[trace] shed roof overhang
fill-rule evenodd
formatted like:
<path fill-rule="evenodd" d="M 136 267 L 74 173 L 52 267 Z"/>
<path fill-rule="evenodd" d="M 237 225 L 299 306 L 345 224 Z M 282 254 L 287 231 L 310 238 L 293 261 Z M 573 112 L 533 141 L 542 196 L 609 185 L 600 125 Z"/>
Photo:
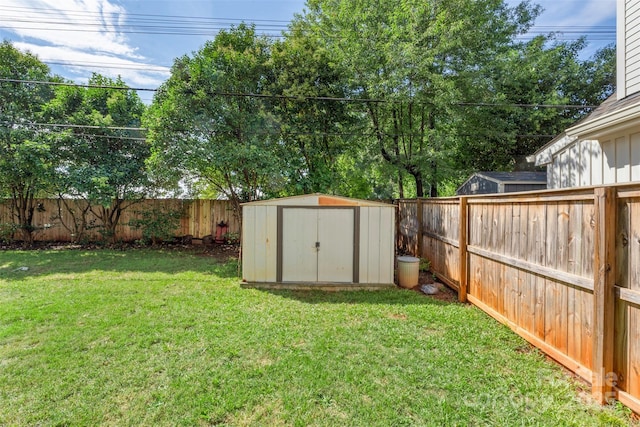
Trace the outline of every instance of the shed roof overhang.
<path fill-rule="evenodd" d="M 369 206 L 390 207 L 395 208 L 396 206 L 391 204 L 345 197 L 316 193 L 312 194 L 270 199 L 244 203 L 243 202 L 242 207 L 247 205 L 252 206 L 256 205 L 265 206 L 273 206 L 288 205 L 293 206 L 297 205 L 316 206 Z"/>

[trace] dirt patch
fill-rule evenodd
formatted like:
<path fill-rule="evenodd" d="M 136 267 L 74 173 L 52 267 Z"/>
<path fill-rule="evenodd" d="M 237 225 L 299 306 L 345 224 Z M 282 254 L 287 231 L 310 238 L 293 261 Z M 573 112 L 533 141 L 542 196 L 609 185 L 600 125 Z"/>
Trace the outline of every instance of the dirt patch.
<path fill-rule="evenodd" d="M 418 285 L 410 289 L 421 294 L 427 297 L 447 302 L 454 302 L 458 301 L 458 297 L 456 291 L 455 291 L 444 284 L 435 280 L 432 273 L 430 272 L 419 271 Z M 435 285 L 439 291 L 437 293 L 430 295 L 425 294 L 420 288 L 423 285 Z"/>

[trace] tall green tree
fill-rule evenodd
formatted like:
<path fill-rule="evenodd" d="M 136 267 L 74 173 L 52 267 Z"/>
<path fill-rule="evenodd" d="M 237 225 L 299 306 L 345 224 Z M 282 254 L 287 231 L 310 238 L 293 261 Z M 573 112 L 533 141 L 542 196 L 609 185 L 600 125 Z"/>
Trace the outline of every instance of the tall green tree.
<path fill-rule="evenodd" d="M 286 163 L 282 171 L 285 178 L 283 195 L 322 192 L 328 193 L 338 190 L 336 183 L 348 181 L 354 178 L 345 174 L 343 158 L 356 156 L 362 145 L 360 140 L 352 130 L 356 121 L 347 103 L 341 100 L 349 95 L 343 68 L 331 59 L 330 53 L 318 39 L 307 35 L 308 28 L 304 21 L 298 21 L 291 26 L 285 40 L 274 44 L 272 50 L 272 62 L 274 67 L 275 79 L 271 91 L 276 97 L 271 100 L 272 109 L 279 124 L 281 142 L 287 154 L 284 159 Z"/>
<path fill-rule="evenodd" d="M 368 119 L 367 128 L 376 151 L 402 174 L 407 174 L 413 178 L 417 195 L 422 196 L 428 190 L 431 195 L 437 195 L 437 183 L 446 172 L 447 165 L 455 146 L 456 130 L 451 127 L 452 105 L 461 100 L 461 90 L 500 52 L 508 48 L 514 36 L 525 31 L 531 24 L 539 10 L 525 3 L 510 9 L 502 0 L 458 0 L 446 1 L 401 0 L 396 2 L 363 2 L 355 0 L 308 0 L 307 5 L 309 11 L 302 19 L 308 22 L 317 37 L 324 41 L 334 61 L 344 64 L 347 70 L 352 95 L 367 100 L 363 112 Z"/>
<path fill-rule="evenodd" d="M 146 161 L 150 154 L 150 147 L 140 130 L 141 118 L 145 108 L 136 92 L 128 88 L 121 78 L 113 79 L 94 73 L 88 83 L 88 87 L 62 86 L 57 89 L 56 96 L 45 108 L 45 113 L 49 120 L 54 120 L 71 126 L 64 135 L 57 139 L 55 147 L 60 157 L 55 180 L 56 189 L 62 198 L 71 196 L 85 199 L 87 208 L 84 212 L 72 212 L 81 226 L 75 233 L 82 233 L 86 225 L 84 217 L 89 209 L 101 220 L 100 229 L 111 242 L 115 239 L 115 231 L 123 211 L 141 200 L 153 190 L 146 169 Z"/>
<path fill-rule="evenodd" d="M 461 106 L 456 125 L 460 132 L 455 158 L 458 169 L 467 172 L 473 170 L 511 170 L 515 165 L 589 112 L 591 108 L 575 108 L 574 106 L 596 106 L 613 93 L 615 70 L 615 49 L 607 47 L 597 52 L 593 58 L 583 61 L 579 56 L 586 45 L 584 39 L 573 42 L 558 42 L 547 36 L 540 36 L 528 42 L 517 44 L 494 59 L 485 69 L 481 78 L 474 81 L 470 93 L 475 95 L 476 105 Z"/>
<path fill-rule="evenodd" d="M 0 197 L 9 197 L 16 225 L 26 246 L 33 244 L 33 234 L 36 229 L 33 218 L 36 207 L 34 199 L 47 193 L 54 162 L 48 133 L 37 125 L 42 108 L 52 95 L 51 89 L 45 85 L 28 82 L 49 80 L 51 76 L 48 67 L 35 56 L 28 52 L 21 52 L 8 41 L 3 41 L 0 45 L 0 78 L 14 81 L 0 81 Z"/>
<path fill-rule="evenodd" d="M 214 189 L 218 194 L 232 201 L 239 215 L 239 202 L 255 200 L 278 192 L 283 186 L 282 174 L 284 155 L 280 142 L 278 125 L 273 115 L 267 95 L 274 82 L 273 67 L 270 60 L 271 44 L 268 39 L 256 35 L 254 27 L 242 24 L 230 30 L 219 32 L 217 36 L 192 55 L 178 58 L 173 65 L 170 78 L 161 86 L 145 119 L 152 147 L 151 169 L 157 178 L 176 183 L 181 179 L 196 180 Z"/>

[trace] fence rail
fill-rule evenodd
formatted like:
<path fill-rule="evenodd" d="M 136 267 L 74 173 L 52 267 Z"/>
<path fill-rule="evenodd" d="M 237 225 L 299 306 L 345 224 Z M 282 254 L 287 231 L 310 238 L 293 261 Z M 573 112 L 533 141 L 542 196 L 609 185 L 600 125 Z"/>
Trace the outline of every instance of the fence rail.
<path fill-rule="evenodd" d="M 440 199 L 402 200 L 399 204 L 398 229 L 398 245 L 401 250 L 429 259 L 434 273 L 457 291 L 461 301 L 469 301 L 509 327 L 546 353 L 592 384 L 592 395 L 602 402 L 613 396 L 640 414 L 640 184 L 504 195 L 474 196 Z"/>
<path fill-rule="evenodd" d="M 124 211 L 116 229 L 116 240 L 127 241 L 134 241 L 142 238 L 142 230 L 128 225 L 131 220 L 142 218 L 141 212 L 153 209 L 170 210 L 176 210 L 181 212 L 180 223 L 174 234 L 176 237 L 191 236 L 195 239 L 200 239 L 209 235 L 216 236 L 216 225 L 223 221 L 228 227 L 228 233 L 240 233 L 240 223 L 233 213 L 230 201 L 219 200 L 148 199 L 132 205 Z M 73 218 L 67 208 L 57 199 L 37 199 L 36 204 L 37 208 L 34 213 L 33 224 L 36 228 L 35 241 L 72 241 Z M 86 217 L 89 227 L 86 236 L 88 240 L 96 240 L 102 238 L 97 228 L 100 222 L 94 214 L 89 212 Z M 0 200 L 0 224 L 13 223 L 10 201 Z M 75 200 L 64 200 L 75 213 L 80 212 L 87 202 Z"/>

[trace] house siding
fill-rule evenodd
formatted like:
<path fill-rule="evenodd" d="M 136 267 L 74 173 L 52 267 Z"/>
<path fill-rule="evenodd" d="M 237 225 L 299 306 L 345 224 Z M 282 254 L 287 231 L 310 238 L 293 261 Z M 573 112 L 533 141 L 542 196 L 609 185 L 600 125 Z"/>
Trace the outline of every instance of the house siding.
<path fill-rule="evenodd" d="M 618 84 L 618 98 L 621 99 L 627 96 L 640 91 L 640 3 L 633 1 L 618 0 L 618 16 L 617 24 L 619 28 L 617 44 L 619 51 L 617 68 L 618 70 L 617 80 Z"/>
<path fill-rule="evenodd" d="M 616 184 L 640 181 L 640 126 L 622 134 L 607 135 L 597 140 L 579 140 L 557 153 L 553 155 L 551 163 L 547 166 L 548 180 L 548 188 L 552 189 L 589 186 L 608 184 Z"/>

